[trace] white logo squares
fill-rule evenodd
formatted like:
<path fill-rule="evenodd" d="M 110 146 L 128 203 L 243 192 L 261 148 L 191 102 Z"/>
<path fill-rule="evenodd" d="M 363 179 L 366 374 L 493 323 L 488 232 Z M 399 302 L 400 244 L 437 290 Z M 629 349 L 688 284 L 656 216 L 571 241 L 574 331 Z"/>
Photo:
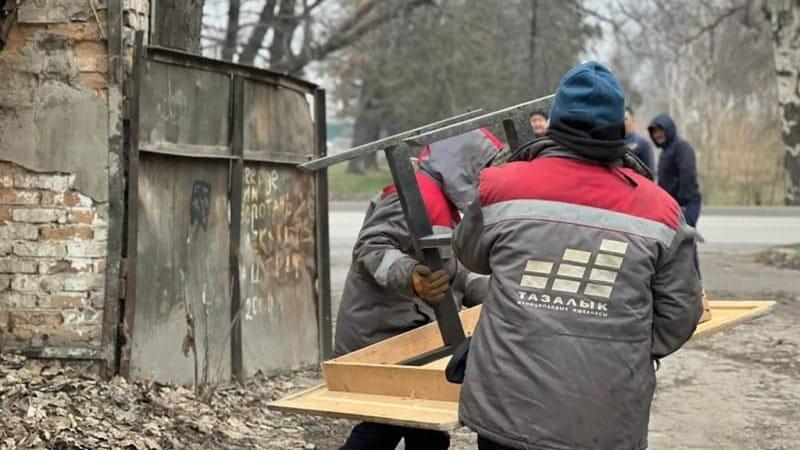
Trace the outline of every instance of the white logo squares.
<path fill-rule="evenodd" d="M 552 270 L 554 264 L 551 262 L 542 261 L 534 260 L 529 260 L 526 265 L 524 271 L 526 272 L 533 273 L 550 274 Z"/>
<path fill-rule="evenodd" d="M 545 290 L 552 279 L 550 290 L 571 293 L 580 293 L 583 284 L 582 293 L 588 296 L 604 298 L 610 298 L 629 244 L 623 241 L 608 239 L 602 239 L 599 250 L 594 252 L 572 248 L 565 249 L 561 261 L 553 262 L 533 259 L 526 262 L 520 285 L 524 288 Z M 557 271 L 553 275 L 553 269 L 557 265 Z"/>

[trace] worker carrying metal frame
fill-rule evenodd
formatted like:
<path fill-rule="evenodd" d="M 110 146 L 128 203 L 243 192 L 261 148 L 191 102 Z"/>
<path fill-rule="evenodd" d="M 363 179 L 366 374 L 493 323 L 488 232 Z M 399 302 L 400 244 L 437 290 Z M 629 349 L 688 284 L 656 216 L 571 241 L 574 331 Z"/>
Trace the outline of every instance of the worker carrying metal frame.
<path fill-rule="evenodd" d="M 571 69 L 559 83 L 546 136 L 508 155 L 503 165 L 486 169 L 481 173 L 477 200 L 468 207 L 454 234 L 453 249 L 458 260 L 472 272 L 490 275 L 489 294 L 470 345 L 460 400 L 459 419 L 478 433 L 480 449 L 646 449 L 650 407 L 655 387 L 655 361 L 679 349 L 693 334 L 701 314 L 701 286 L 693 260 L 694 236 L 675 200 L 646 176 L 650 173 L 626 152 L 624 137 L 624 92 L 609 70 L 593 61 Z"/>
<path fill-rule="evenodd" d="M 489 278 L 473 276 L 452 262 L 450 270 L 433 271 L 416 258 L 400 199 L 393 184 L 385 188 L 371 202 L 354 248 L 352 262 L 345 284 L 338 316 L 335 339 L 335 354 L 339 356 L 436 320 L 431 305 L 445 300 L 445 294 L 452 284 L 454 301 L 470 306 L 480 303 L 485 296 Z M 486 129 L 479 129 L 436 142 L 426 147 L 421 154 L 416 179 L 429 220 L 436 232 L 450 234 L 460 218 L 460 212 L 476 197 L 475 181 L 479 172 L 503 147 L 503 143 Z M 443 432 L 421 430 L 374 423 L 363 423 L 356 426 L 343 449 L 393 449 L 403 438 L 407 449 L 446 449 L 449 445 L 449 436 Z"/>

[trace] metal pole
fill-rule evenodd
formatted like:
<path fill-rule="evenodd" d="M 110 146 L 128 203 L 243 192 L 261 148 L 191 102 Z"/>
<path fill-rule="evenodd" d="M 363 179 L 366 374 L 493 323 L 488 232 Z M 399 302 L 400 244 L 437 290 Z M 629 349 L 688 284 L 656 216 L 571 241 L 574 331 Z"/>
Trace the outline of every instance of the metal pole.
<path fill-rule="evenodd" d="M 321 359 L 325 360 L 333 357 L 330 270 L 329 225 L 329 209 L 327 169 L 323 168 L 315 173 L 316 199 L 317 276 L 318 284 L 318 322 Z M 317 89 L 314 94 L 314 110 L 316 149 L 316 156 L 323 158 L 327 155 L 326 104 L 325 89 Z"/>
<path fill-rule="evenodd" d="M 232 128 L 231 148 L 232 156 L 236 157 L 230 163 L 230 237 L 229 260 L 231 283 L 231 300 L 230 315 L 231 337 L 230 341 L 231 361 L 231 372 L 233 377 L 241 380 L 244 376 L 243 363 L 243 351 L 242 330 L 240 313 L 241 305 L 240 268 L 240 251 L 244 169 L 243 150 L 244 128 L 244 78 L 235 75 L 233 79 L 232 112 L 231 124 Z"/>
<path fill-rule="evenodd" d="M 321 157 L 299 165 L 298 167 L 304 170 L 313 171 L 319 170 L 342 162 L 360 157 L 379 151 L 383 150 L 388 147 L 397 145 L 400 141 L 445 125 L 454 121 L 462 120 L 480 113 L 483 110 L 474 110 L 454 116 L 404 132 L 383 138 L 376 141 L 358 146 L 344 152 L 333 155 Z"/>

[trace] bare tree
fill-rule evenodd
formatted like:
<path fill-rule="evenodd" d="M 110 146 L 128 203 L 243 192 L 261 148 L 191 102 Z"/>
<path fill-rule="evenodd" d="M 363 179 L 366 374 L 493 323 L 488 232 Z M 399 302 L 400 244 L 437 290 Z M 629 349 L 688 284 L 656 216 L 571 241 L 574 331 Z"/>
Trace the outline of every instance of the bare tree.
<path fill-rule="evenodd" d="M 207 48 L 218 51 L 222 58 L 252 65 L 262 64 L 274 70 L 296 74 L 301 72 L 310 62 L 321 60 L 332 54 L 348 47 L 402 14 L 421 6 L 432 4 L 432 0 L 317 0 L 241 0 L 229 2 L 224 29 L 213 25 L 213 17 L 209 18 L 203 38 L 208 42 Z M 337 16 L 336 20 L 330 20 L 330 16 Z"/>
<path fill-rule="evenodd" d="M 224 41 L 221 54 L 222 59 L 229 61 L 232 61 L 237 49 L 237 40 L 239 31 L 240 9 L 240 0 L 230 0 L 229 5 L 227 25 Z"/>
<path fill-rule="evenodd" d="M 689 2 L 679 0 L 615 1 L 610 10 L 596 11 L 588 8 L 581 2 L 574 0 L 570 4 L 590 15 L 612 32 L 618 43 L 614 62 L 621 62 L 626 84 L 642 93 L 642 110 L 653 113 L 667 111 L 674 117 L 680 129 L 693 143 L 698 153 L 698 161 L 704 193 L 707 200 L 719 203 L 774 203 L 780 190 L 780 159 L 773 143 L 777 141 L 776 87 L 772 70 L 772 51 L 767 24 L 753 0 L 701 0 Z"/>
<path fill-rule="evenodd" d="M 204 0 L 161 0 L 153 3 L 154 9 L 153 13 L 155 21 L 154 28 L 154 42 L 158 45 L 182 50 L 193 53 L 201 53 L 201 35 Z"/>
<path fill-rule="evenodd" d="M 800 89 L 800 37 L 800 0 L 766 0 L 765 11 L 772 26 L 772 39 L 774 51 L 775 72 L 777 77 L 779 104 L 782 127 L 782 138 L 784 146 L 784 164 L 786 188 L 785 204 L 789 205 L 800 206 Z"/>

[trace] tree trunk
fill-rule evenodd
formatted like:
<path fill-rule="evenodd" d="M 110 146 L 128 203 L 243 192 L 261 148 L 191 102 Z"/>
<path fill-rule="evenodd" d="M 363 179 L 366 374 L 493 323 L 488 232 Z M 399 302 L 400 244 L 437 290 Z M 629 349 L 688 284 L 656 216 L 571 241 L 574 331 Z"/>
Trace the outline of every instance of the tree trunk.
<path fill-rule="evenodd" d="M 201 32 L 202 26 L 203 0 L 156 0 L 154 11 L 155 26 L 154 33 L 154 43 L 157 45 L 181 50 L 192 53 L 201 53 Z"/>
<path fill-rule="evenodd" d="M 765 4 L 766 11 L 772 25 L 773 47 L 778 89 L 779 105 L 782 127 L 782 138 L 785 149 L 784 162 L 784 168 L 786 187 L 785 204 L 795 206 L 800 206 L 800 88 L 800 38 L 800 0 L 768 0 Z"/>
<path fill-rule="evenodd" d="M 230 0 L 227 26 L 224 44 L 222 51 L 222 59 L 229 61 L 233 61 L 233 57 L 236 53 L 237 47 L 237 40 L 239 28 L 240 4 L 240 0 Z"/>
<path fill-rule="evenodd" d="M 270 67 L 275 68 L 279 68 L 292 56 L 291 51 L 291 44 L 292 38 L 297 27 L 299 18 L 296 14 L 296 0 L 281 0 L 278 12 L 273 29 L 273 37 L 269 47 L 270 59 Z"/>
<path fill-rule="evenodd" d="M 239 63 L 249 65 L 253 65 L 258 52 L 262 47 L 263 41 L 269 29 L 273 26 L 273 22 L 275 15 L 275 7 L 278 0 L 267 0 L 264 5 L 259 15 L 258 22 L 239 57 Z"/>
<path fill-rule="evenodd" d="M 361 106 L 355 120 L 352 146 L 356 146 L 368 143 L 379 139 L 381 127 L 372 103 L 365 93 L 367 81 L 365 81 L 362 92 Z M 349 160 L 347 171 L 351 173 L 361 173 L 363 169 L 377 169 L 377 154 L 373 153 L 358 159 Z"/>

